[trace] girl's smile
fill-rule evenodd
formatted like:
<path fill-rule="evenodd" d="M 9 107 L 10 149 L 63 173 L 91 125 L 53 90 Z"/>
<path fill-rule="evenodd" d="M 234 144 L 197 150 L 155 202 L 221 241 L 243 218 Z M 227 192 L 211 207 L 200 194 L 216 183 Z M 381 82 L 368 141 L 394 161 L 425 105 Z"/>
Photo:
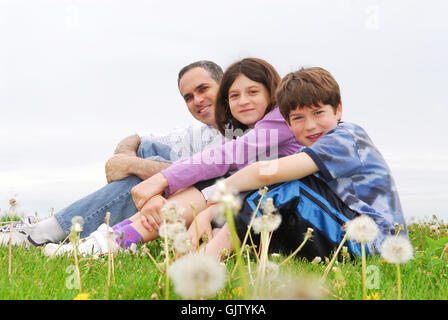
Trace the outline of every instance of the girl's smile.
<path fill-rule="evenodd" d="M 231 114 L 232 112 L 233 117 L 243 124 L 247 125 L 249 128 L 253 128 L 256 123 L 264 117 L 267 108 L 270 102 L 270 96 L 267 89 L 263 84 L 254 81 L 250 79 L 243 74 L 239 74 L 235 79 L 229 89 L 228 98 Z"/>

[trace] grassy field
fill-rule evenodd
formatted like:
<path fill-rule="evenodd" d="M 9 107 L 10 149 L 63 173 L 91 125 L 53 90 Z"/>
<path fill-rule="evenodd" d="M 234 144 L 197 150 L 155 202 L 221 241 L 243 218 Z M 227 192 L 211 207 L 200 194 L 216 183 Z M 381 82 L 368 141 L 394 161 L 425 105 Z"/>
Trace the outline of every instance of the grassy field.
<path fill-rule="evenodd" d="M 51 259 L 43 255 L 41 248 L 28 249 L 16 246 L 12 247 L 11 275 L 8 275 L 9 263 L 9 247 L 0 247 L 0 300 L 62 300 L 76 298 L 81 291 L 88 294 L 90 299 L 131 300 L 165 299 L 166 290 L 164 277 L 159 270 L 151 256 L 159 263 L 163 261 L 161 254 L 161 241 L 156 240 L 147 245 L 150 255 L 141 250 L 137 254 L 119 253 L 114 258 L 114 277 L 108 287 L 108 257 L 92 258 L 80 258 L 79 263 L 81 278 L 81 289 L 76 283 L 74 257 L 61 257 Z M 444 300 L 448 298 L 448 235 L 447 226 L 435 219 L 408 224 L 410 239 L 414 249 L 414 256 L 412 260 L 401 266 L 402 288 L 402 299 L 413 300 Z M 362 299 L 361 271 L 361 259 L 350 261 L 339 261 L 327 277 L 322 290 L 315 285 L 315 279 L 321 278 L 328 262 L 312 263 L 298 259 L 294 259 L 281 266 L 277 279 L 287 275 L 297 279 L 302 285 L 296 288 L 282 288 L 287 291 L 283 296 L 280 287 L 276 288 L 274 282 L 270 283 L 264 298 L 313 298 L 341 300 L 355 300 Z M 368 299 L 393 300 L 397 298 L 396 268 L 378 256 L 367 258 Z M 225 287 L 210 299 L 227 300 L 235 300 L 242 299 L 241 290 L 241 279 L 228 277 Z M 169 299 L 182 299 L 175 292 L 170 282 Z M 232 272 L 234 265 L 234 258 L 226 261 L 228 275 Z M 286 257 L 271 254 L 269 261 L 280 262 Z M 255 268 L 255 258 L 251 257 L 252 272 Z M 305 287 L 309 279 L 310 285 Z M 295 295 L 291 296 L 291 289 Z"/>

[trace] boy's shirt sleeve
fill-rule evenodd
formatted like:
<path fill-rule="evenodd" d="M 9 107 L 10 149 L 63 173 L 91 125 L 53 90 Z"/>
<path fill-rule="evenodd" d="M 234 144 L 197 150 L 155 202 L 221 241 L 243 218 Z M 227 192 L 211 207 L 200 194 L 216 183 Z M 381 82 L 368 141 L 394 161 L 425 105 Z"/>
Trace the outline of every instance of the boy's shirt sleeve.
<path fill-rule="evenodd" d="M 341 128 L 337 127 L 326 134 L 309 147 L 302 148 L 301 151 L 307 153 L 313 160 L 319 169 L 320 170 L 320 174 L 324 180 L 328 182 L 341 177 L 345 177 L 350 175 L 362 165 L 354 138 L 350 132 Z"/>

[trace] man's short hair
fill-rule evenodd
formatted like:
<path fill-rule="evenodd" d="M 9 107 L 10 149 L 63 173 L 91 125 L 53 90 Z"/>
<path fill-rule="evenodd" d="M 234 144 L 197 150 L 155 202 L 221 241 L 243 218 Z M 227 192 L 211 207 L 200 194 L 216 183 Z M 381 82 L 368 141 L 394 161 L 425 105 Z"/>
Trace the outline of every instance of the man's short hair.
<path fill-rule="evenodd" d="M 219 84 L 223 75 L 223 71 L 221 67 L 215 63 L 211 61 L 205 60 L 201 60 L 192 63 L 186 66 L 181 69 L 178 75 L 178 88 L 180 85 L 180 81 L 183 75 L 188 71 L 194 68 L 199 67 L 200 67 L 206 70 L 214 81 Z"/>
<path fill-rule="evenodd" d="M 310 68 L 302 68 L 298 71 L 287 74 L 280 82 L 276 91 L 276 97 L 280 112 L 287 122 L 290 123 L 289 115 L 291 111 L 299 108 L 313 106 L 319 106 L 321 103 L 325 105 L 331 105 L 335 111 L 340 102 L 341 98 L 339 85 L 330 73 L 325 69 L 318 67 L 312 67 Z"/>

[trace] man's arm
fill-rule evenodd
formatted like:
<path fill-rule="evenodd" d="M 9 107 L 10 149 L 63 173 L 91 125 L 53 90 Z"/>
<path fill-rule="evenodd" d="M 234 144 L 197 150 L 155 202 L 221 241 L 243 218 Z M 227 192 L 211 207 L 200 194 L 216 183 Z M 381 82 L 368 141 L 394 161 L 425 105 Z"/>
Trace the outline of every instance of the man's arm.
<path fill-rule="evenodd" d="M 139 135 L 132 135 L 122 140 L 117 146 L 112 157 L 107 162 L 105 168 L 107 181 L 110 182 L 123 179 L 131 175 L 135 175 L 144 180 L 159 172 L 167 168 L 172 164 L 167 162 L 160 162 L 137 157 L 137 151 L 141 142 Z"/>
<path fill-rule="evenodd" d="M 148 159 L 144 159 L 139 157 L 119 153 L 121 154 L 116 154 L 109 159 L 106 164 L 106 176 L 108 183 L 112 182 L 112 181 L 124 179 L 130 175 L 135 175 L 139 177 L 143 180 L 145 180 L 164 169 L 168 168 L 172 164 L 168 162 L 161 162 Z"/>
<path fill-rule="evenodd" d="M 132 156 L 136 156 L 138 148 L 141 142 L 141 138 L 137 135 L 133 135 L 128 137 L 127 137 L 120 142 L 117 146 L 114 152 L 114 154 L 126 154 Z"/>
<path fill-rule="evenodd" d="M 267 161 L 262 161 L 254 163 L 238 171 L 224 180 L 226 185 L 234 187 L 240 192 L 258 189 L 265 186 L 278 183 L 299 179 L 314 173 L 319 170 L 317 166 L 310 156 L 304 152 L 295 154 L 278 159 Z"/>

